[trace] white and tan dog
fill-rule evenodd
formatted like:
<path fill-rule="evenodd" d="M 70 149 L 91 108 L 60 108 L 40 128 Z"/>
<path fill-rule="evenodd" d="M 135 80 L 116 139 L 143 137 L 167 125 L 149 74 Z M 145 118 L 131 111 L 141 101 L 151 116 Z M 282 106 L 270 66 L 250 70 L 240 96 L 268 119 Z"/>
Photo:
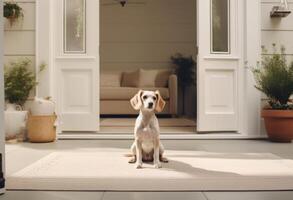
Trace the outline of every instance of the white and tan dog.
<path fill-rule="evenodd" d="M 158 120 L 154 112 L 160 112 L 164 109 L 165 103 L 160 94 L 159 91 L 146 91 L 140 90 L 130 101 L 132 107 L 136 110 L 140 110 L 139 116 L 137 117 L 134 130 L 135 141 L 131 147 L 131 151 L 133 155 L 133 159 L 130 159 L 129 163 L 136 163 L 136 168 L 142 168 L 143 162 L 152 162 L 153 160 L 155 168 L 162 168 L 161 162 L 168 162 L 168 160 L 163 157 L 164 149 L 163 145 L 160 141 L 160 132 Z"/>

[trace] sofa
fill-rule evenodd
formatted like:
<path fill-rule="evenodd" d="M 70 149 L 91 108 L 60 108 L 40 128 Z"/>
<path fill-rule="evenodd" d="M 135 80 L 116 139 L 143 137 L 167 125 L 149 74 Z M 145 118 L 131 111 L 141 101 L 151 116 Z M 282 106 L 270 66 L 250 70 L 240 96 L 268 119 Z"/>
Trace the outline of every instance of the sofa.
<path fill-rule="evenodd" d="M 100 114 L 105 115 L 130 115 L 139 113 L 130 106 L 130 99 L 141 89 L 154 91 L 159 90 L 162 97 L 166 102 L 166 105 L 164 109 L 160 114 L 177 115 L 178 88 L 177 83 L 177 77 L 172 70 L 159 69 L 147 70 L 141 69 L 132 71 L 114 70 L 101 70 L 100 77 Z"/>

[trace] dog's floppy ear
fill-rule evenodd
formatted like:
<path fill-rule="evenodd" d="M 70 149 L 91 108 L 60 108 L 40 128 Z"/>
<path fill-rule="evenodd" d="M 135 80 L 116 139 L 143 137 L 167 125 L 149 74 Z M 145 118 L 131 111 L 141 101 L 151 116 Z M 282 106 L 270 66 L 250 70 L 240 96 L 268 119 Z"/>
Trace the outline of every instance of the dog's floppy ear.
<path fill-rule="evenodd" d="M 132 106 L 135 110 L 140 110 L 140 109 L 142 105 L 141 94 L 142 96 L 143 91 L 141 90 L 139 90 L 137 94 L 130 100 L 130 102 Z"/>
<path fill-rule="evenodd" d="M 162 112 L 164 108 L 166 103 L 161 96 L 159 91 L 157 91 L 159 90 L 155 91 L 155 93 L 157 97 L 157 101 L 155 110 L 158 112 Z"/>

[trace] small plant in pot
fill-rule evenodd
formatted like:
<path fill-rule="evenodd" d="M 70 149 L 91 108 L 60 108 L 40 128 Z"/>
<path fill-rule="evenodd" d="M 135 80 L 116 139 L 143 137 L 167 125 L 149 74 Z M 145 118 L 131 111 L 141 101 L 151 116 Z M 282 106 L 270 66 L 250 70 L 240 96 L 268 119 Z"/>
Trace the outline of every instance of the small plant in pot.
<path fill-rule="evenodd" d="M 178 53 L 175 55 L 170 57 L 172 62 L 176 67 L 176 75 L 177 73 L 179 87 L 181 88 L 183 100 L 183 114 L 185 114 L 185 105 L 184 107 L 186 95 L 186 91 L 188 87 L 195 87 L 193 88 L 196 92 L 196 63 L 193 58 L 192 56 L 183 56 L 182 54 Z"/>
<path fill-rule="evenodd" d="M 293 105 L 290 99 L 293 93 L 293 63 L 289 64 L 287 63 L 285 55 L 285 48 L 281 47 L 280 53 L 277 53 L 276 49 L 276 45 L 273 44 L 274 52 L 271 56 L 263 56 L 262 61 L 258 67 L 253 69 L 254 74 L 256 82 L 256 88 L 262 92 L 267 96 L 268 100 L 268 106 L 264 107 L 261 114 L 264 119 L 266 129 L 268 136 L 271 141 L 278 142 L 291 142 L 293 138 Z M 264 55 L 267 55 L 267 51 L 263 46 L 263 51 Z"/>
<path fill-rule="evenodd" d="M 7 103 L 6 105 L 5 118 L 6 139 L 15 139 L 16 135 L 20 134 L 25 127 L 25 123 L 27 115 L 27 111 L 22 111 L 23 106 L 29 96 L 30 92 L 36 85 L 35 77 L 34 73 L 29 70 L 31 63 L 30 59 L 22 59 L 16 62 L 11 62 L 9 66 L 5 66 L 4 82 L 5 86 L 5 99 Z"/>
<path fill-rule="evenodd" d="M 8 2 L 4 2 L 3 11 L 5 19 L 6 18 L 9 20 L 11 27 L 15 21 L 21 18 L 23 18 L 24 14 L 23 13 L 23 9 L 16 3 L 12 1 L 6 1 Z"/>

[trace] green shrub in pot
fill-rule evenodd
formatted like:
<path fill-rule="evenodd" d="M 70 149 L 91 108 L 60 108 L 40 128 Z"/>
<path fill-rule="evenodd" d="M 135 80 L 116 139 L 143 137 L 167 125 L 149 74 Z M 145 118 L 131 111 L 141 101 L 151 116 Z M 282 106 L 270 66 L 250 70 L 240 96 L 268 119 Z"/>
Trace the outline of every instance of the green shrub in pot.
<path fill-rule="evenodd" d="M 271 141 L 282 142 L 290 142 L 293 138 L 293 105 L 290 99 L 293 93 L 293 63 L 288 64 L 285 53 L 285 48 L 282 46 L 279 53 L 276 49 L 276 45 L 273 45 L 274 53 L 271 55 L 269 55 L 267 50 L 263 47 L 263 58 L 261 63 L 259 63 L 258 67 L 253 69 L 254 76 L 256 81 L 256 88 L 265 94 L 267 98 L 269 106 L 265 107 L 262 111 L 262 116 L 264 119 L 267 132 L 269 137 Z"/>
<path fill-rule="evenodd" d="M 194 89 L 196 92 L 196 69 L 197 65 L 195 60 L 194 60 L 192 56 L 185 56 L 179 53 L 178 53 L 173 56 L 171 56 L 171 61 L 174 66 L 175 64 L 175 71 L 177 75 L 178 79 L 178 83 L 180 88 L 182 92 L 182 98 L 183 114 L 185 114 L 185 93 L 187 92 L 186 89 L 193 86 L 195 87 Z"/>
<path fill-rule="evenodd" d="M 23 106 L 26 101 L 28 98 L 31 90 L 36 86 L 37 82 L 36 83 L 36 78 L 33 72 L 29 70 L 32 61 L 27 58 L 23 58 L 15 62 L 10 62 L 9 66 L 5 66 L 4 83 L 5 81 L 5 98 L 9 103 L 18 105 Z"/>

